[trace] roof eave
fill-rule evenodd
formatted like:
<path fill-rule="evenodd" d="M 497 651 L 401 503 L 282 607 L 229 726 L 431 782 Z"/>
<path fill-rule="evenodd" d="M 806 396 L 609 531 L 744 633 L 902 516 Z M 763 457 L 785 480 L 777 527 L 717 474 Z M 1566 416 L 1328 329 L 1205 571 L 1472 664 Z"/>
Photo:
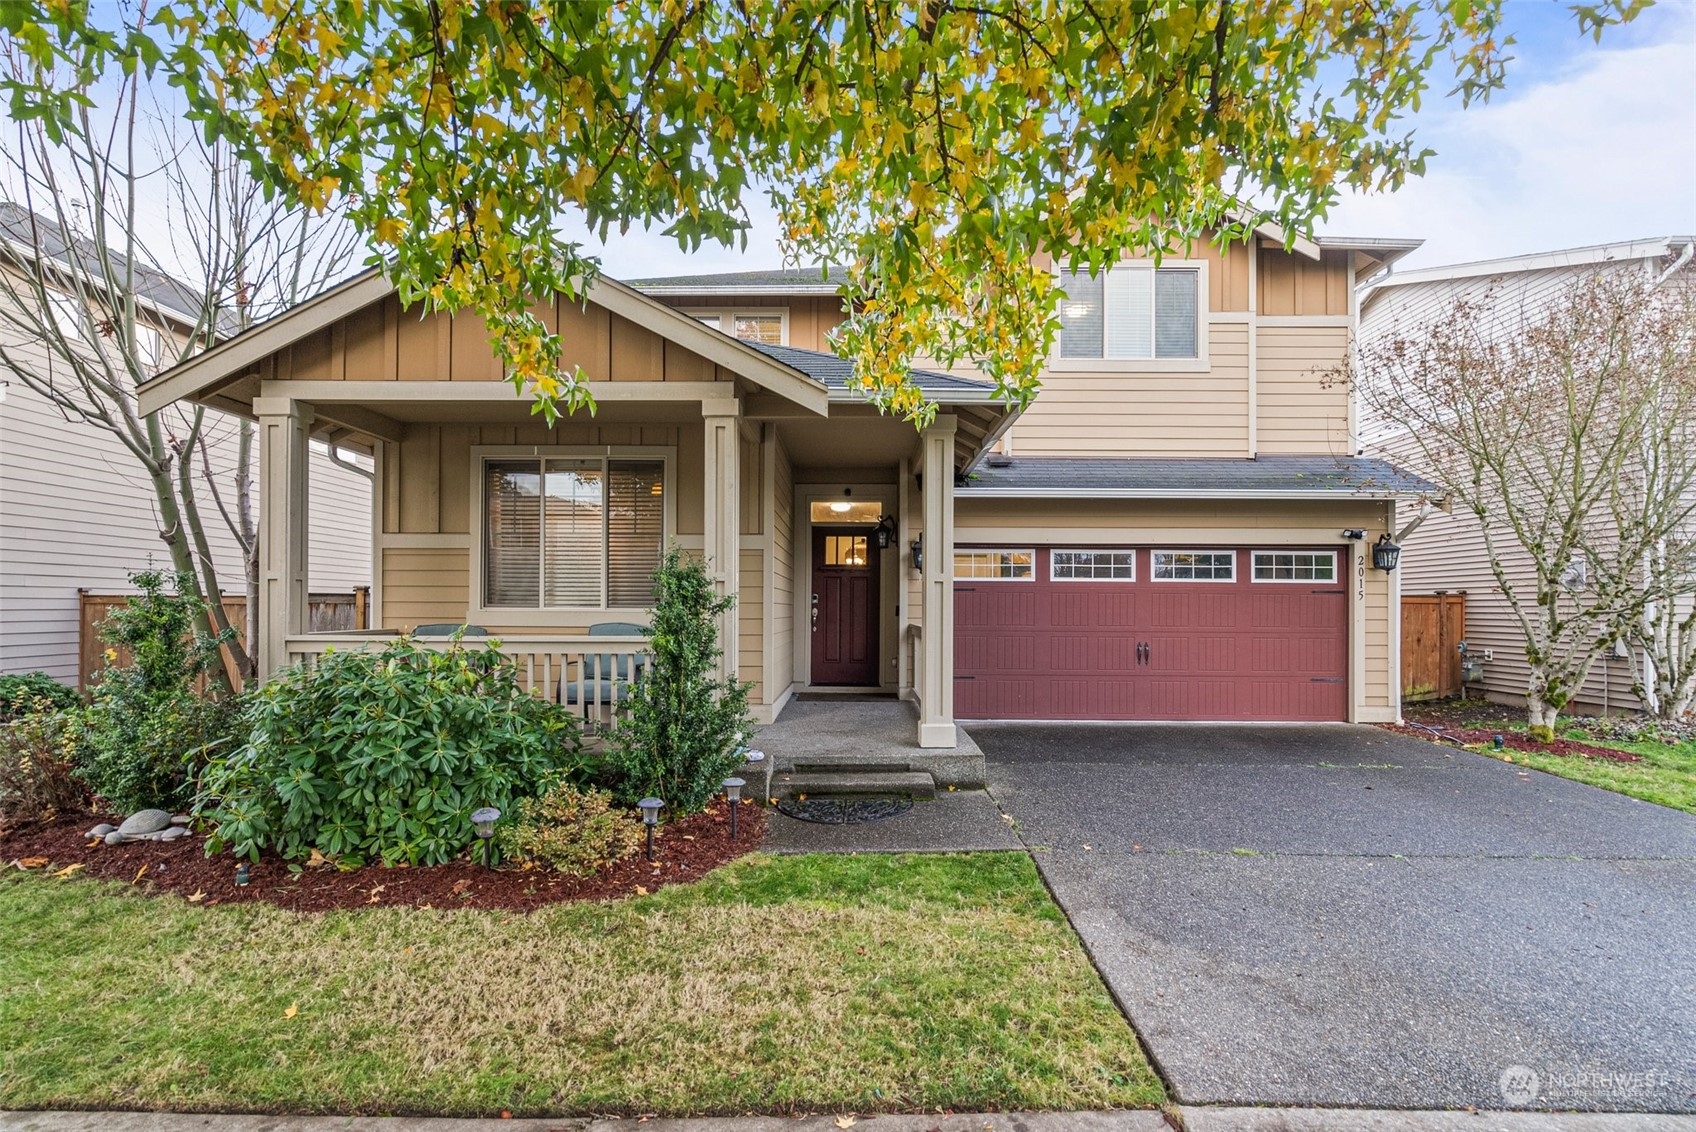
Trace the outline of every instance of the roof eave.
<path fill-rule="evenodd" d="M 1373 490 L 1360 488 L 1308 489 L 1304 490 L 1092 488 L 1065 487 L 1047 488 L 973 487 L 968 485 L 956 489 L 956 497 L 996 499 L 1054 499 L 1059 498 L 1197 500 L 1255 500 L 1274 501 L 1372 499 L 1414 499 L 1433 496 L 1433 492 L 1410 489 Z"/>
<path fill-rule="evenodd" d="M 698 296 L 750 297 L 774 295 L 799 296 L 831 296 L 839 294 L 839 287 L 829 284 L 808 283 L 804 284 L 756 285 L 742 284 L 720 285 L 656 285 L 628 284 L 634 289 L 648 296 L 659 298 Z"/>

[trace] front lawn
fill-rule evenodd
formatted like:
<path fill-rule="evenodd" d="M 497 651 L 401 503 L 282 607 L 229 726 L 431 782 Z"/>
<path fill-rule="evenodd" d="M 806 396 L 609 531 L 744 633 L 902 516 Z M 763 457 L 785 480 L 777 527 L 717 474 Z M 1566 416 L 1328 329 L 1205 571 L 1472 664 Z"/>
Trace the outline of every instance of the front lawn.
<path fill-rule="evenodd" d="M 752 856 L 692 884 L 621 902 L 556 905 L 528 914 L 398 908 L 302 915 L 256 904 L 208 907 L 111 883 L 5 872 L 0 890 L 0 1110 L 38 1107 L 421 1114 L 701 1113 L 1123 1107 L 1159 1104 L 1164 1091 L 1071 931 L 1023 853 L 946 856 Z"/>
<path fill-rule="evenodd" d="M 1669 744 L 1651 741 L 1632 742 L 1592 738 L 1581 730 L 1575 729 L 1567 733 L 1569 737 L 1596 745 L 1639 754 L 1641 761 L 1629 762 L 1569 755 L 1565 756 L 1515 750 L 1511 755 L 1516 763 L 1658 804 L 1696 814 L 1696 743 Z"/>

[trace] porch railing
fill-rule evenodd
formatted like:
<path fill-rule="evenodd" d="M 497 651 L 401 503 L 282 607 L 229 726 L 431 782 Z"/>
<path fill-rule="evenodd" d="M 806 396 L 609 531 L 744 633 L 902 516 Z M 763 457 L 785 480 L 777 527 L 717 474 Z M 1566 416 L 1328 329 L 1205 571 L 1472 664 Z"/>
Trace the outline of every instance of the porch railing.
<path fill-rule="evenodd" d="M 532 695 L 564 706 L 580 717 L 591 732 L 605 730 L 624 712 L 634 684 L 646 671 L 651 659 L 646 636 L 545 635 L 531 636 L 465 637 L 457 645 L 470 649 L 495 649 L 515 666 L 521 686 Z M 287 638 L 288 662 L 313 667 L 325 652 L 379 647 L 398 636 L 392 629 L 355 632 L 306 634 Z M 421 647 L 444 651 L 456 646 L 452 638 L 420 637 L 413 640 Z"/>

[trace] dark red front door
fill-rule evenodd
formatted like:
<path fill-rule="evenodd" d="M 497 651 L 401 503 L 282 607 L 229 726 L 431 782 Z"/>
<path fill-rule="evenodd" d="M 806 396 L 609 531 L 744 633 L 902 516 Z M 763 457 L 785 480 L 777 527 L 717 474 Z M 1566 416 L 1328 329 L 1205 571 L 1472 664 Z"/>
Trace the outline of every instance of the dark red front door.
<path fill-rule="evenodd" d="M 1227 720 L 1343 720 L 1348 713 L 1348 606 L 1345 588 L 1338 581 L 1256 581 L 1253 576 L 1254 548 L 1222 548 L 1235 556 L 1231 580 L 1155 581 L 1149 550 L 1138 548 L 1133 578 L 1057 579 L 1052 549 L 1037 548 L 1030 572 L 1019 579 L 958 579 L 955 583 L 955 715 L 963 719 Z M 1339 555 L 1332 574 L 1348 559 Z"/>
<path fill-rule="evenodd" d="M 817 526 L 813 528 L 811 610 L 811 682 L 816 685 L 874 685 L 878 683 L 878 551 L 873 527 Z"/>

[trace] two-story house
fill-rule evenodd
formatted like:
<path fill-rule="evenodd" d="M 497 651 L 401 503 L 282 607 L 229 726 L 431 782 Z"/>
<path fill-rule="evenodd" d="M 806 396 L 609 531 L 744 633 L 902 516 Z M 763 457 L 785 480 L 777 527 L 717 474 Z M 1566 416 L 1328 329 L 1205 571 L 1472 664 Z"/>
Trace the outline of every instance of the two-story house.
<path fill-rule="evenodd" d="M 546 427 L 505 382 L 480 320 L 406 311 L 380 274 L 358 277 L 160 376 L 143 390 L 144 409 L 186 398 L 258 417 L 264 451 L 262 656 L 268 669 L 318 653 L 335 639 L 303 631 L 308 437 L 330 428 L 368 444 L 377 465 L 374 622 L 390 631 L 463 621 L 500 638 L 536 690 L 569 703 L 595 701 L 596 656 L 639 647 L 650 573 L 668 543 L 700 553 L 720 590 L 740 596 L 724 625 L 732 669 L 754 684 L 755 712 L 769 721 L 801 690 L 856 689 L 914 700 L 921 747 L 953 748 L 957 719 L 1390 720 L 1397 717 L 1396 575 L 1373 567 L 1372 543 L 1396 530 L 1397 502 L 1426 486 L 1358 453 L 1350 391 L 1332 378 L 1350 349 L 1356 277 L 1412 249 L 1407 241 L 1283 240 L 1271 232 L 1251 242 L 1118 266 L 1100 278 L 1064 276 L 1063 329 L 1037 402 L 1015 414 L 974 374 L 915 371 L 940 412 L 926 430 L 880 415 L 849 387 L 849 365 L 830 354 L 826 333 L 844 316 L 834 283 L 815 272 L 759 272 L 594 284 L 585 303 L 544 302 L 537 313 L 563 337 L 564 359 L 588 372 L 599 411 Z"/>

